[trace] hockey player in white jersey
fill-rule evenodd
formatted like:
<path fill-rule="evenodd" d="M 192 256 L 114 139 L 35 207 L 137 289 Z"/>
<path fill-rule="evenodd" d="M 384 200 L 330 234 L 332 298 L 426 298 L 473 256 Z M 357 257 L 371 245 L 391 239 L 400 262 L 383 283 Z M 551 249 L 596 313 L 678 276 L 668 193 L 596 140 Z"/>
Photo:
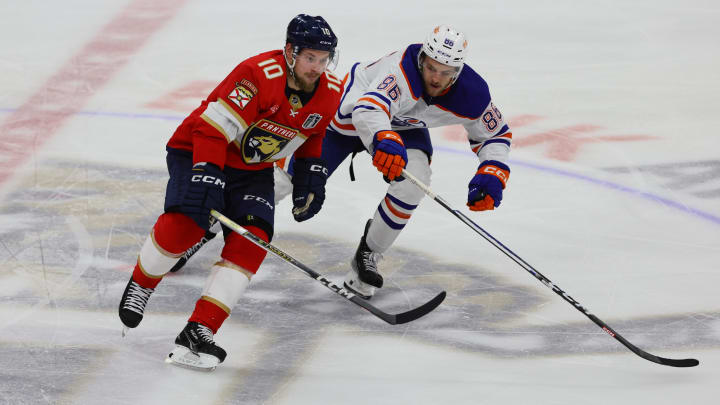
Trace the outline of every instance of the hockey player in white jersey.
<path fill-rule="evenodd" d="M 479 159 L 478 169 L 469 182 L 467 206 L 474 211 L 491 210 L 499 206 L 510 171 L 507 162 L 512 135 L 500 112 L 492 102 L 487 84 L 482 77 L 464 63 L 468 45 L 463 33 L 442 24 L 433 29 L 422 44 L 415 44 L 371 62 L 355 64 L 344 81 L 344 94 L 336 114 L 328 127 L 323 143 L 322 158 L 326 162 L 330 175 L 351 153 L 366 150 L 373 156 L 373 163 L 390 184 L 372 219 L 368 221 L 345 281 L 345 287 L 366 298 L 372 297 L 376 288 L 382 287 L 383 279 L 378 270 L 378 262 L 403 230 L 424 195 L 422 191 L 399 175 L 404 167 L 426 184 L 430 184 L 432 147 L 428 128 L 459 124 L 467 130 L 470 147 Z M 288 194 L 292 187 L 289 180 L 292 175 L 276 168 L 276 202 Z"/>

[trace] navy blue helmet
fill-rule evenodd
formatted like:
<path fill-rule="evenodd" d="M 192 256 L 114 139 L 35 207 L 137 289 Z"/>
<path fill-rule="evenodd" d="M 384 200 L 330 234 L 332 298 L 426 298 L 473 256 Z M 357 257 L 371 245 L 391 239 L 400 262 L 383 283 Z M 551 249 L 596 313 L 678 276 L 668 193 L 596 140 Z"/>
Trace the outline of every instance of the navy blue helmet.
<path fill-rule="evenodd" d="M 330 52 L 332 56 L 335 52 L 337 44 L 337 38 L 327 22 L 320 16 L 312 16 L 305 14 L 299 14 L 290 21 L 287 28 L 286 42 L 291 43 L 296 50 L 300 50 L 306 48 Z"/>

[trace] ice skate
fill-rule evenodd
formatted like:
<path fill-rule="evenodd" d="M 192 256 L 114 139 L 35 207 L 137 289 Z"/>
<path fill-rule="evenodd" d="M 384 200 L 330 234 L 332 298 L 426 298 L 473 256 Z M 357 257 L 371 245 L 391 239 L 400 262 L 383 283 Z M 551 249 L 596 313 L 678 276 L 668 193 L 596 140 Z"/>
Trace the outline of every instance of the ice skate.
<path fill-rule="evenodd" d="M 212 330 L 206 326 L 196 322 L 189 322 L 175 340 L 176 347 L 168 356 L 169 362 L 181 366 L 193 369 L 208 371 L 214 370 L 218 364 L 223 362 L 226 356 L 226 351 L 214 343 Z"/>
<path fill-rule="evenodd" d="M 383 284 L 383 278 L 378 272 L 377 265 L 382 257 L 381 253 L 374 252 L 369 248 L 366 242 L 366 237 L 371 224 L 373 220 L 368 220 L 365 230 L 355 254 L 350 263 L 351 268 L 346 277 L 344 283 L 344 287 L 349 290 L 365 299 L 369 299 L 374 295 L 376 288 L 381 288 Z"/>
<path fill-rule="evenodd" d="M 134 281 L 131 277 L 122 296 L 119 307 L 119 317 L 124 325 L 123 336 L 127 333 L 128 329 L 137 327 L 143 318 L 144 310 L 147 304 L 149 298 L 154 291 L 152 288 L 144 288 Z"/>
<path fill-rule="evenodd" d="M 205 235 L 201 239 L 201 240 L 187 250 L 185 252 L 175 265 L 170 269 L 170 272 L 176 272 L 181 269 L 194 254 L 203 246 L 217 235 L 215 232 L 210 231 L 206 231 Z"/>

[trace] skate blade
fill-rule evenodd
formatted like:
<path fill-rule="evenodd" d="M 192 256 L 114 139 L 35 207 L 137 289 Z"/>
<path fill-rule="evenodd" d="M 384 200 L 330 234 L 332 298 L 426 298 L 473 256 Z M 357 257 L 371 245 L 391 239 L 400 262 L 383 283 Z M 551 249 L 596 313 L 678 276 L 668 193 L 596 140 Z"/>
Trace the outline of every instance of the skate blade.
<path fill-rule="evenodd" d="M 184 346 L 176 346 L 176 348 L 170 353 L 166 359 L 166 362 L 182 367 L 200 371 L 213 371 L 219 363 L 219 361 L 216 357 L 202 353 L 196 354 L 192 352 Z"/>
<path fill-rule="evenodd" d="M 128 333 L 130 329 L 126 326 L 123 326 L 122 333 L 122 337 L 124 338 Z"/>
<path fill-rule="evenodd" d="M 374 296 L 376 288 L 371 286 L 362 289 L 358 287 L 351 286 L 347 282 L 343 282 L 343 287 L 347 290 L 362 298 L 366 300 L 370 300 Z"/>

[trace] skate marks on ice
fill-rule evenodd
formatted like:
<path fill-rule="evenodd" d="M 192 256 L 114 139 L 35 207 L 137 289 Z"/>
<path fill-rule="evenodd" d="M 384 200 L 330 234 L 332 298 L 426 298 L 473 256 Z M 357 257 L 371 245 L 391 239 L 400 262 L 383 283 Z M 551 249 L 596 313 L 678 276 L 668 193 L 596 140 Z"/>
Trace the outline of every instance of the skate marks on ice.
<path fill-rule="evenodd" d="M 117 304 L 140 247 L 160 210 L 167 173 L 162 170 L 143 170 L 82 163 L 50 161 L 37 169 L 37 176 L 25 180 L 0 208 L 3 225 L 0 235 L 0 289 L 5 323 L 0 334 L 0 391 L 12 393 L 11 401 L 37 403 L 52 402 L 58 398 L 98 398 L 111 393 L 117 400 L 132 400 L 139 396 L 117 387 L 116 378 L 133 387 L 149 377 L 174 386 L 184 381 L 207 393 L 242 403 L 262 403 L 274 399 L 301 371 L 304 363 L 320 349 L 327 332 L 343 332 L 359 343 L 377 336 L 410 341 L 501 358 L 540 358 L 581 354 L 625 353 L 625 349 L 583 318 L 541 326 L 524 324 L 523 319 L 549 300 L 558 299 L 541 288 L 519 287 L 496 273 L 506 270 L 446 262 L 411 249 L 393 248 L 381 264 L 387 283 L 372 302 L 389 310 L 406 310 L 441 288 L 449 292 L 446 302 L 426 317 L 401 327 L 384 324 L 270 255 L 215 340 L 228 351 L 228 358 L 213 374 L 215 380 L 163 363 L 202 289 L 208 266 L 214 261 L 221 243 L 212 242 L 192 258 L 182 271 L 167 276 L 148 305 L 144 322 L 125 339 L 120 338 Z M 720 347 L 720 312 L 617 319 L 601 314 L 609 323 L 639 346 L 651 351 Z M 303 233 L 279 233 L 274 243 L 338 283 L 343 279 L 356 246 L 355 235 L 322 237 Z M 168 392 L 150 392 L 159 399 Z M 216 388 L 217 379 L 224 382 L 221 389 Z M 189 395 L 182 388 L 176 395 Z"/>
<path fill-rule="evenodd" d="M 144 170 L 83 163 L 51 161 L 38 168 L 37 175 L 21 184 L 2 207 L 0 217 L 15 225 L 2 228 L 0 251 L 4 295 L 12 298 L 12 303 L 25 305 L 44 304 L 50 300 L 59 308 L 114 310 L 138 251 L 159 211 L 167 175 L 164 170 Z M 417 326 L 457 330 L 453 325 L 462 325 L 456 336 L 460 340 L 453 343 L 452 333 L 438 332 L 430 337 L 484 352 L 482 343 L 468 343 L 467 332 L 482 331 L 498 338 L 504 332 L 512 334 L 504 325 L 513 324 L 544 301 L 556 298 L 541 290 L 518 287 L 478 266 L 448 264 L 410 250 L 392 249 L 382 263 L 382 270 L 389 282 L 373 300 L 374 304 L 393 310 L 405 310 L 439 289 L 448 290 L 448 299 L 427 320 L 408 324 L 410 332 Z M 317 316 L 320 324 L 339 321 L 345 324 L 390 331 L 363 311 L 328 293 L 325 288 L 306 279 L 305 275 L 268 255 L 266 263 L 244 298 L 250 300 L 235 310 L 233 318 L 274 328 L 289 324 L 293 330 Z M 169 274 L 148 305 L 148 312 L 184 313 L 191 310 L 204 281 L 205 269 L 213 260 L 221 243 L 213 242 L 201 251 L 177 274 Z M 278 234 L 277 245 L 337 282 L 341 282 L 354 249 L 355 237 L 341 242 L 302 234 Z M 687 319 L 686 324 L 697 324 L 696 315 L 673 315 L 645 320 L 628 321 L 629 330 L 609 315 L 603 315 L 620 331 L 648 331 Z M 533 351 L 538 355 L 574 351 L 553 337 Z M 593 328 L 580 318 L 575 328 L 566 324 L 568 336 Z M 556 326 L 546 329 L 533 327 L 517 333 L 526 335 L 561 330 Z M 611 350 L 615 346 L 611 340 L 607 345 L 589 345 L 599 350 Z M 701 334 L 695 337 L 701 345 L 709 343 Z M 587 335 L 605 337 L 601 332 Z"/>

